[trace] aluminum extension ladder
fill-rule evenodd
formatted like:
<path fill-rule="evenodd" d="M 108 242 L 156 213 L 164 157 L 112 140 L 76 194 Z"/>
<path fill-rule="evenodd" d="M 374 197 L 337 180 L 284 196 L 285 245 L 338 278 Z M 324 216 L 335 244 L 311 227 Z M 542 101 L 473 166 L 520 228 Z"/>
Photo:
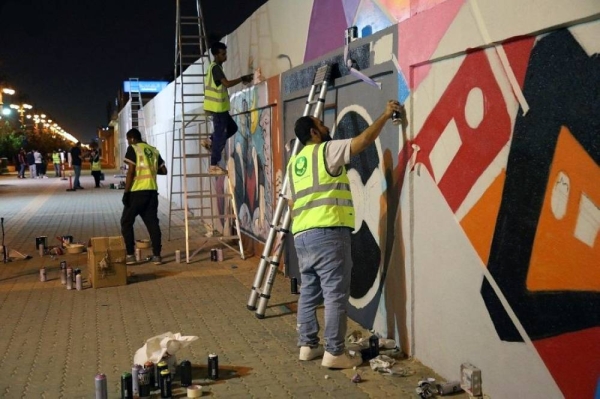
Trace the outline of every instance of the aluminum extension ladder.
<path fill-rule="evenodd" d="M 139 79 L 137 78 L 129 78 L 129 92 L 131 103 L 130 126 L 139 130 L 142 135 L 142 139 L 145 141 L 147 139 L 146 135 L 145 126 L 145 121 L 144 117 L 142 96 L 141 95 Z"/>
<path fill-rule="evenodd" d="M 204 80 L 211 62 L 209 48 L 199 0 L 195 0 L 195 15 L 187 16 L 182 15 L 182 3 L 186 3 L 186 7 L 192 6 L 191 2 L 176 0 L 176 47 L 175 52 L 173 132 L 169 219 L 169 241 L 173 229 L 179 227 L 184 228 L 185 238 L 185 254 L 187 263 L 209 242 L 216 241 L 238 253 L 244 260 L 244 252 L 233 190 L 231 181 L 227 176 L 226 189 L 220 192 L 224 177 L 216 177 L 208 173 L 210 162 L 210 152 L 202 148 L 200 141 L 210 139 L 212 124 L 204 110 Z M 192 235 L 204 242 L 190 255 Z M 238 244 L 238 249 L 232 245 L 235 240 Z"/>
<path fill-rule="evenodd" d="M 287 190 L 288 180 L 287 167 L 285 176 L 269 233 L 252 287 L 247 306 L 249 310 L 256 311 L 255 316 L 260 319 L 264 318 L 267 304 L 269 300 L 279 265 L 279 261 L 283 252 L 285 240 L 291 221 L 291 210 L 287 205 L 287 199 L 283 196 Z M 327 89 L 330 83 L 331 75 L 331 66 L 326 64 L 317 69 L 312 87 L 311 87 L 304 111 L 303 116 L 311 115 L 311 106 L 315 106 L 312 116 L 319 117 L 323 111 Z M 291 155 L 295 155 L 298 151 L 300 146 L 299 140 L 295 140 Z M 287 208 L 282 224 L 279 225 L 283 209 Z M 268 277 L 263 281 L 268 263 L 269 267 Z M 271 257 L 271 251 L 275 241 L 275 248 Z M 318 99 L 314 99 L 318 92 Z"/>

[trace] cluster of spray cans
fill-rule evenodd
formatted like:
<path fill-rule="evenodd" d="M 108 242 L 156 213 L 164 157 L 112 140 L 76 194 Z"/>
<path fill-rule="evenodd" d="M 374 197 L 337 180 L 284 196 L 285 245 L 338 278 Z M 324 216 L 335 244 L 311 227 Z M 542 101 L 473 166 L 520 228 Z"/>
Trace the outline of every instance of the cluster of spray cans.
<path fill-rule="evenodd" d="M 210 250 L 211 256 L 211 261 L 216 262 L 222 262 L 223 260 L 223 250 L 220 248 L 214 248 Z"/>
<path fill-rule="evenodd" d="M 121 399 L 131 399 L 135 398 L 144 399 L 149 399 L 154 392 L 160 392 L 160 399 L 171 399 L 173 396 L 173 387 L 174 379 L 169 366 L 168 360 L 164 358 L 156 364 L 148 360 L 143 366 L 137 364 L 132 366 L 131 372 L 124 372 L 121 376 Z M 196 393 L 201 387 L 192 385 L 192 365 L 190 361 L 184 360 L 179 364 L 180 386 L 190 389 Z M 100 373 L 95 376 L 95 389 L 96 399 L 108 399 L 107 383 L 107 379 L 105 374 Z M 218 367 L 218 356 L 215 354 L 210 354 L 208 358 L 208 378 L 214 380 L 218 379 L 219 374 Z"/>
<path fill-rule="evenodd" d="M 61 284 L 65 285 L 68 290 L 72 290 L 74 288 L 78 290 L 82 290 L 82 278 L 81 269 L 77 268 L 74 269 L 68 266 L 66 261 L 60 261 L 60 274 Z M 40 276 L 40 282 L 47 282 L 47 271 L 45 267 L 42 267 L 39 272 Z"/>

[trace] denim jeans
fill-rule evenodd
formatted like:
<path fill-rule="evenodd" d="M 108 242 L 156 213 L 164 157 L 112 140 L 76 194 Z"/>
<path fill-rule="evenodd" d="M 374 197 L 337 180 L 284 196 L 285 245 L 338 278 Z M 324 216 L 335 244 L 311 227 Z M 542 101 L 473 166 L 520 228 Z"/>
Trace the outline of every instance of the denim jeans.
<path fill-rule="evenodd" d="M 81 165 L 73 165 L 74 173 L 75 178 L 74 176 L 73 188 L 77 188 L 81 187 L 79 179 L 80 178 L 81 170 Z"/>
<path fill-rule="evenodd" d="M 214 130 L 211 136 L 212 143 L 211 156 L 211 165 L 217 165 L 221 159 L 223 150 L 225 147 L 226 141 L 238 131 L 238 126 L 228 112 L 212 113 L 213 128 Z"/>
<path fill-rule="evenodd" d="M 323 302 L 325 307 L 325 327 L 324 332 L 325 350 L 334 355 L 342 354 L 345 349 L 345 338 L 347 327 L 347 313 L 352 265 L 351 252 L 351 230 L 347 228 L 315 228 L 302 233 L 294 238 L 302 281 L 298 306 L 297 319 L 299 336 L 298 341 L 298 346 L 316 346 L 319 342 L 318 334 L 320 329 L 316 314 L 317 307 Z"/>

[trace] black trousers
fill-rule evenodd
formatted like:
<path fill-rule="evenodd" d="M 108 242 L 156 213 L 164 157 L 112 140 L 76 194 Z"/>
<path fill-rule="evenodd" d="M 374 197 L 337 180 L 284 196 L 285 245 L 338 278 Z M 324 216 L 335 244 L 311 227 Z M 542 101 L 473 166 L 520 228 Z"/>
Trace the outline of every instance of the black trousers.
<path fill-rule="evenodd" d="M 101 173 L 103 172 L 99 171 L 92 171 L 91 173 L 94 178 L 95 183 L 95 187 L 100 187 L 100 183 Z"/>
<path fill-rule="evenodd" d="M 130 193 L 130 201 L 129 206 L 124 208 L 121 219 L 121 231 L 125 242 L 127 254 L 131 255 L 135 253 L 135 242 L 133 225 L 137 216 L 141 217 L 148 231 L 152 245 L 153 253 L 154 256 L 160 256 L 161 252 L 161 231 L 159 225 L 159 220 L 157 215 L 158 211 L 158 193 L 155 191 L 134 191 Z"/>

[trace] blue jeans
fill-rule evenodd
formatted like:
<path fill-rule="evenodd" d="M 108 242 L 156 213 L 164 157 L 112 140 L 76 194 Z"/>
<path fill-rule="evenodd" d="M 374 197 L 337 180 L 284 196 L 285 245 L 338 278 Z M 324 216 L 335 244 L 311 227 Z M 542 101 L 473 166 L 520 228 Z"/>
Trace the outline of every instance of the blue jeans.
<path fill-rule="evenodd" d="M 345 338 L 347 327 L 347 313 L 352 265 L 351 252 L 351 230 L 347 228 L 319 228 L 308 230 L 294 238 L 302 281 L 298 305 L 297 318 L 299 336 L 298 341 L 298 346 L 316 346 L 319 342 L 319 325 L 316 315 L 316 309 L 323 302 L 325 307 L 325 327 L 324 332 L 325 350 L 334 355 L 342 354 L 345 349 Z"/>
<path fill-rule="evenodd" d="M 238 131 L 238 126 L 228 112 L 212 113 L 213 128 L 213 132 L 211 136 L 212 143 L 211 158 L 211 165 L 217 165 L 221 159 L 223 150 L 225 147 L 226 141 Z"/>
<path fill-rule="evenodd" d="M 74 176 L 73 188 L 77 188 L 81 187 L 79 180 L 81 171 L 81 165 L 73 165 L 74 173 L 75 178 Z"/>

